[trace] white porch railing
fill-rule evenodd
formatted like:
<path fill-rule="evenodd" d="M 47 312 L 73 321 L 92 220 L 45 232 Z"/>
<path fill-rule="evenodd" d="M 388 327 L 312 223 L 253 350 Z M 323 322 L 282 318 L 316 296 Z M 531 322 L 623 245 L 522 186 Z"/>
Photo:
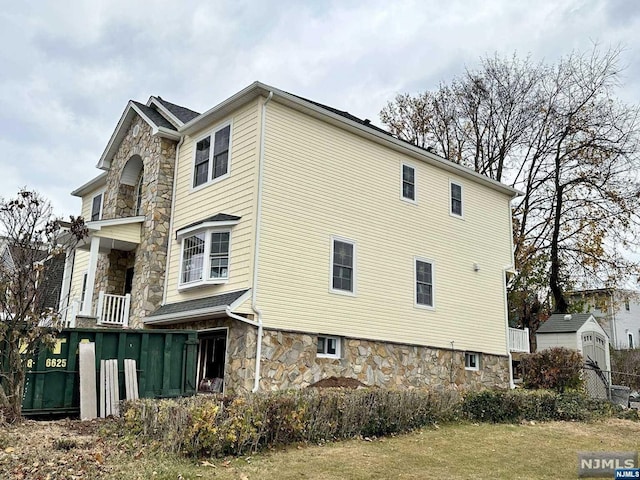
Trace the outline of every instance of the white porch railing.
<path fill-rule="evenodd" d="M 99 293 L 96 315 L 98 324 L 106 324 L 120 326 L 124 327 L 128 326 L 131 294 L 127 294 L 123 296 L 121 295 L 105 294 L 102 290 Z"/>
<path fill-rule="evenodd" d="M 529 336 L 529 328 L 519 329 L 509 327 L 509 347 L 510 351 L 519 352 L 530 353 Z"/>

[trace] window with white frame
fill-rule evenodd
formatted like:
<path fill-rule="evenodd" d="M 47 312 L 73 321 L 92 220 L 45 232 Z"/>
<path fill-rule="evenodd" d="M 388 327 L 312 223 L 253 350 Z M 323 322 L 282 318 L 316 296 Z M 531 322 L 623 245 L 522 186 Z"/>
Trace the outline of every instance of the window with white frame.
<path fill-rule="evenodd" d="M 230 230 L 206 229 L 185 237 L 182 241 L 182 254 L 180 280 L 180 287 L 199 285 L 205 283 L 211 284 L 224 283 L 229 279 Z"/>
<path fill-rule="evenodd" d="M 349 240 L 333 238 L 332 243 L 332 266 L 331 291 L 339 293 L 354 293 L 355 267 L 355 243 Z"/>
<path fill-rule="evenodd" d="M 462 217 L 463 215 L 463 189 L 462 185 L 454 182 L 450 182 L 450 211 L 451 215 Z"/>
<path fill-rule="evenodd" d="M 465 369 L 468 370 L 479 370 L 479 354 L 477 353 L 466 352 L 465 355 Z"/>
<path fill-rule="evenodd" d="M 341 343 L 339 337 L 329 336 L 325 336 L 319 335 L 317 338 L 317 356 L 323 358 L 321 357 L 330 358 L 341 358 Z"/>
<path fill-rule="evenodd" d="M 412 201 L 412 202 L 416 200 L 416 187 L 415 168 L 411 166 L 406 164 L 402 164 L 402 199 Z"/>
<path fill-rule="evenodd" d="M 137 185 L 136 191 L 135 206 L 135 215 L 142 215 L 142 210 L 143 188 L 143 182 L 144 178 L 143 175 L 141 175 Z"/>
<path fill-rule="evenodd" d="M 92 201 L 91 216 L 91 221 L 96 221 L 101 219 L 102 213 L 102 200 L 103 194 L 101 193 L 93 197 Z"/>
<path fill-rule="evenodd" d="M 194 162 L 194 175 L 193 186 L 195 187 L 225 176 L 229 170 L 229 155 L 231 126 L 228 124 L 210 134 L 196 142 Z"/>
<path fill-rule="evenodd" d="M 431 261 L 415 258 L 415 302 L 417 306 L 432 308 L 434 307 L 434 286 L 433 277 L 434 279 L 433 264 Z"/>

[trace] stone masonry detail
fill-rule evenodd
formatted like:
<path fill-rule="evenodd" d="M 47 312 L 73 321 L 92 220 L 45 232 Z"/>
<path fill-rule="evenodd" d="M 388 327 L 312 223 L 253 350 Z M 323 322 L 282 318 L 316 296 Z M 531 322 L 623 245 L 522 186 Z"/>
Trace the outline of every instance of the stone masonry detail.
<path fill-rule="evenodd" d="M 157 308 L 162 301 L 171 209 L 173 176 L 175 163 L 176 142 L 151 135 L 151 127 L 138 116 L 131 124 L 128 131 L 111 163 L 106 182 L 102 219 L 107 220 L 134 216 L 135 187 L 121 184 L 122 171 L 129 160 L 137 154 L 143 162 L 143 192 L 141 213 L 145 218 L 142 224 L 140 243 L 135 251 L 132 264 L 134 268 L 131 297 L 131 304 L 129 326 L 141 328 L 143 319 Z M 124 275 L 120 281 L 115 279 L 113 275 L 123 275 L 126 270 L 122 257 L 127 257 L 126 251 L 116 254 L 101 254 L 96 275 L 95 300 L 101 287 L 112 293 L 121 294 L 124 287 Z M 135 126 L 139 127 L 138 135 L 134 137 L 133 133 Z"/>
<path fill-rule="evenodd" d="M 468 388 L 495 387 L 507 387 L 509 383 L 508 357 L 480 354 L 480 369 L 476 371 L 464 370 L 464 352 L 431 347 L 406 345 L 377 341 L 342 338 L 342 359 L 318 358 L 316 354 L 316 336 L 302 333 L 295 333 L 269 330 L 264 332 L 262 351 L 261 389 L 274 390 L 305 387 L 324 378 L 332 376 L 354 378 L 369 386 L 401 387 L 448 386 L 454 384 Z"/>
<path fill-rule="evenodd" d="M 509 361 L 507 356 L 480 354 L 480 368 L 477 372 L 464 369 L 464 352 L 421 346 L 414 346 L 378 341 L 342 338 L 342 358 L 338 359 L 316 357 L 316 335 L 264 329 L 263 335 L 260 390 L 269 391 L 304 388 L 322 379 L 332 376 L 354 378 L 366 385 L 396 388 L 458 386 L 470 389 L 479 389 L 485 387 L 509 387 Z M 221 327 L 228 327 L 225 373 L 225 394 L 251 392 L 254 380 L 257 327 L 229 319 L 218 319 L 185 324 L 185 328 L 200 330 Z"/>

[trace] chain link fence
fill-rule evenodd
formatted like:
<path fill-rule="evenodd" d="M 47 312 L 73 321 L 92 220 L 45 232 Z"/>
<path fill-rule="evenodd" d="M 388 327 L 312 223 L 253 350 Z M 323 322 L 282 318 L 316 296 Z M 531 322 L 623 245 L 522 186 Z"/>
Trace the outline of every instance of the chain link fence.
<path fill-rule="evenodd" d="M 591 398 L 600 399 L 606 399 L 626 407 L 640 408 L 640 375 L 613 371 L 607 371 L 591 366 L 585 366 L 582 370 L 582 376 L 584 380 L 584 386 L 587 393 Z"/>

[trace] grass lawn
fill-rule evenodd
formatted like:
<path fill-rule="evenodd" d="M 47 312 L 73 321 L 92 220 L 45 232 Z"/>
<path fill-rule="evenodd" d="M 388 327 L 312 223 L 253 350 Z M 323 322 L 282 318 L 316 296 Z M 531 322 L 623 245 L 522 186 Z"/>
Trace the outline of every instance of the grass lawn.
<path fill-rule="evenodd" d="M 577 478 L 577 451 L 638 451 L 640 439 L 640 424 L 624 420 L 608 420 L 590 423 L 555 422 L 517 425 L 465 424 L 447 425 L 395 437 L 368 440 L 354 440 L 327 444 L 323 446 L 296 446 L 257 454 L 250 457 L 191 461 L 148 448 L 121 449 L 91 432 L 81 431 L 71 422 L 30 423 L 25 427 L 0 430 L 0 478 L 47 478 L 47 474 L 52 474 L 50 478 L 74 478 L 183 479 L 213 478 L 218 479 L 426 479 L 544 479 Z M 39 448 L 30 449 L 29 441 L 38 442 Z M 45 424 L 48 430 L 40 433 Z M 32 432 L 26 435 L 24 428 Z"/>

